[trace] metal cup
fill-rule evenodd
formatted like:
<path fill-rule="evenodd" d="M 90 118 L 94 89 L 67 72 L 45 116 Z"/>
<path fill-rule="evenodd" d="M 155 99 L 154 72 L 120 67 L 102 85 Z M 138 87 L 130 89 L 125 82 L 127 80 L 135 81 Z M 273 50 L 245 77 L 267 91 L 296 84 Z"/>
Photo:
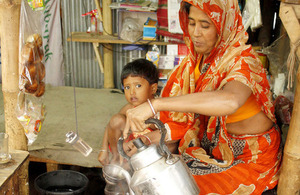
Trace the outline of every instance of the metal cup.
<path fill-rule="evenodd" d="M 4 133 L 0 133 L 0 164 L 6 163 L 10 161 L 11 157 L 11 155 L 9 153 L 8 141 L 9 137 L 8 134 Z"/>

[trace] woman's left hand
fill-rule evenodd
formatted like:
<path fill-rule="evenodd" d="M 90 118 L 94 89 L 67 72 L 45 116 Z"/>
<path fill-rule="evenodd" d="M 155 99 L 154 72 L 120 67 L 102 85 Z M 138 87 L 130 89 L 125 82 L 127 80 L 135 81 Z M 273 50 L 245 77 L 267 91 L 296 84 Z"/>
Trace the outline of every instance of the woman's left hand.
<path fill-rule="evenodd" d="M 126 138 L 128 137 L 129 129 L 133 132 L 139 132 L 145 130 L 149 125 L 144 123 L 146 119 L 153 117 L 153 114 L 148 102 L 146 102 L 142 104 L 134 108 L 127 110 L 126 115 L 126 124 L 123 133 L 123 137 Z"/>

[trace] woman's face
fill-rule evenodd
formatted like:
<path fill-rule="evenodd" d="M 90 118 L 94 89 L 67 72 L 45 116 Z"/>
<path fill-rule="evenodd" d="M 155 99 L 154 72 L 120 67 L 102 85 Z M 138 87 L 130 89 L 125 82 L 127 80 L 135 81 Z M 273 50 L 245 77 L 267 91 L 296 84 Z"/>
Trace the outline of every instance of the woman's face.
<path fill-rule="evenodd" d="M 202 11 L 194 6 L 191 6 L 190 9 L 189 16 L 188 31 L 194 45 L 194 48 L 197 53 L 202 54 L 207 57 L 211 51 L 212 51 L 215 46 L 218 39 L 217 29 L 216 28 L 214 24 L 206 14 Z"/>
<path fill-rule="evenodd" d="M 157 89 L 157 84 L 153 84 L 151 86 L 148 81 L 145 79 L 141 77 L 137 76 L 131 77 L 133 76 L 129 76 L 123 80 L 124 89 L 125 97 L 128 102 L 134 106 L 137 106 L 147 101 L 147 99 L 151 99 L 155 93 Z"/>

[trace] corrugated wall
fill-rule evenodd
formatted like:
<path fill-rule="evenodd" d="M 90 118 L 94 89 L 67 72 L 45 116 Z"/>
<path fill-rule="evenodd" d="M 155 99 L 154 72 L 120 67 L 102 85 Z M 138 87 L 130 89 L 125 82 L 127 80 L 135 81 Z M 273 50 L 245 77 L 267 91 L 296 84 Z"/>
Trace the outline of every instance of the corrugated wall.
<path fill-rule="evenodd" d="M 94 0 L 61 0 L 62 18 L 63 45 L 64 51 L 65 73 L 65 85 L 69 86 L 73 86 L 73 70 L 75 77 L 75 86 L 79 87 L 92 88 L 103 88 L 103 73 L 101 73 L 98 63 L 96 59 L 92 44 L 90 43 L 67 42 L 67 37 L 69 37 L 72 32 L 85 32 L 90 24 L 90 19 L 88 16 L 82 17 L 81 14 L 88 12 L 96 8 Z"/>
<path fill-rule="evenodd" d="M 62 25 L 64 54 L 65 68 L 65 84 L 68 86 L 73 86 L 72 75 L 73 66 L 74 66 L 75 82 L 75 86 L 89 88 L 103 88 L 104 75 L 101 72 L 97 61 L 95 55 L 92 44 L 90 43 L 67 42 L 66 40 L 70 35 L 71 32 L 79 32 L 77 31 L 85 32 L 90 24 L 90 17 L 82 17 L 81 14 L 88 12 L 96 8 L 94 0 L 61 0 L 62 14 Z M 147 47 L 145 51 L 141 50 L 124 51 L 122 48 L 126 45 L 113 44 L 114 56 L 114 77 L 115 87 L 121 89 L 120 73 L 125 64 L 137 58 L 144 58 L 146 53 Z M 117 31 L 118 22 L 116 22 L 116 10 L 112 10 L 113 16 L 113 32 L 116 33 Z M 166 47 L 160 46 L 160 48 L 163 54 Z M 102 46 L 100 46 L 100 53 L 102 53 Z"/>

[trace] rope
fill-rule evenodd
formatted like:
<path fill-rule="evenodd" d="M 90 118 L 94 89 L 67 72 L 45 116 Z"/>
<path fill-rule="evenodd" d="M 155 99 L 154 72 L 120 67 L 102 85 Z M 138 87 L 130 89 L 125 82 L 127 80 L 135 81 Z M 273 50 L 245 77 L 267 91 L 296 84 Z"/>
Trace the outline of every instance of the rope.
<path fill-rule="evenodd" d="M 299 40 L 295 43 L 291 43 L 290 46 L 290 52 L 287 60 L 288 76 L 288 84 L 287 88 L 289 89 L 293 87 L 294 77 L 294 73 L 296 58 L 296 53 L 297 49 L 300 45 L 300 40 Z"/>
<path fill-rule="evenodd" d="M 76 96 L 75 83 L 75 67 L 73 61 L 73 46 L 72 35 L 73 37 L 72 32 L 71 34 L 70 39 L 71 37 L 71 42 L 70 47 L 71 45 L 71 50 L 70 54 L 71 58 L 72 78 L 73 91 L 74 101 L 74 107 L 75 117 L 76 133 L 78 136 L 79 137 L 78 125 L 77 112 Z M 71 22 L 72 24 L 71 20 L 69 23 L 69 28 L 71 33 Z"/>

